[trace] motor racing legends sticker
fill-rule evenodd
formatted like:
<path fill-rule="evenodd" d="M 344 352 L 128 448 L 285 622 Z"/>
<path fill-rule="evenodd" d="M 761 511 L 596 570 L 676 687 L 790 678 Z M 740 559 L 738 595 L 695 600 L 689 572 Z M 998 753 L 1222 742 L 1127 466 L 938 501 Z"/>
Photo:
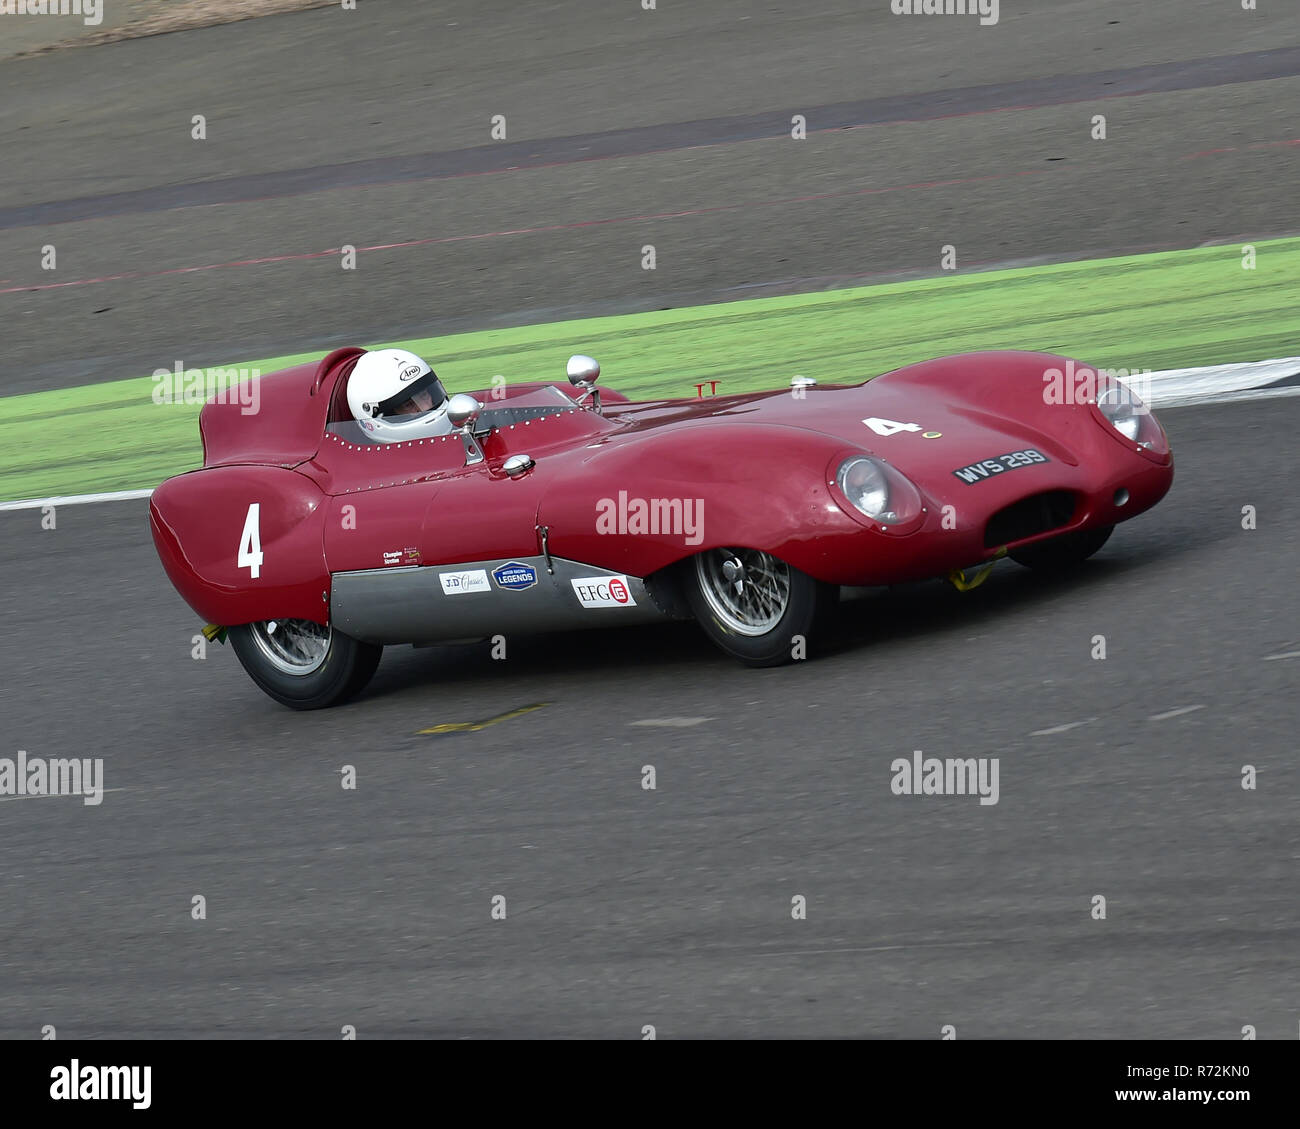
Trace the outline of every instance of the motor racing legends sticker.
<path fill-rule="evenodd" d="M 636 606 L 636 602 L 631 595 L 626 575 L 575 578 L 570 581 L 581 605 L 586 608 L 621 607 Z"/>
<path fill-rule="evenodd" d="M 967 484 L 974 484 L 1008 471 L 1053 461 L 1036 449 L 1027 449 L 1013 452 L 955 469 L 952 473 Z"/>
<path fill-rule="evenodd" d="M 444 593 L 449 596 L 469 593 L 491 591 L 486 570 L 480 569 L 460 572 L 440 573 L 438 575 Z"/>
<path fill-rule="evenodd" d="M 522 591 L 537 585 L 537 572 L 533 567 L 519 562 L 509 562 L 493 570 L 491 574 L 497 586 L 502 589 L 512 591 Z"/>

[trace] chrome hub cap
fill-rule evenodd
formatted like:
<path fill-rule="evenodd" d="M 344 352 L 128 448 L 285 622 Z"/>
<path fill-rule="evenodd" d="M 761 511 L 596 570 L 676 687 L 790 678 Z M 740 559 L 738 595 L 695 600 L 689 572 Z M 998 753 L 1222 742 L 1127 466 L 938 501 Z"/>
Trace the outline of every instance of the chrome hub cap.
<path fill-rule="evenodd" d="M 324 663 L 331 641 L 331 628 L 306 620 L 282 619 L 251 624 L 251 635 L 258 648 L 270 664 L 283 673 L 293 676 L 304 676 L 313 673 Z"/>
<path fill-rule="evenodd" d="M 760 636 L 772 630 L 783 616 L 788 606 L 790 594 L 790 570 L 786 564 L 769 554 L 754 550 L 725 548 L 712 550 L 695 557 L 695 568 L 701 591 L 712 613 L 731 631 L 746 636 Z"/>

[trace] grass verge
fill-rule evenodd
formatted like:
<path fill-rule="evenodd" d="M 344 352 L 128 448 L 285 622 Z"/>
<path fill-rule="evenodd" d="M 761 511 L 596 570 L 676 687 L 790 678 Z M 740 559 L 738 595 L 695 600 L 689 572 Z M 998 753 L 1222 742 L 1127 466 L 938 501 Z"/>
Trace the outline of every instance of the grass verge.
<path fill-rule="evenodd" d="M 1224 246 L 924 279 L 847 289 L 468 333 L 387 344 L 409 348 L 429 359 L 450 391 L 489 387 L 497 373 L 515 381 L 561 379 L 570 353 L 589 352 L 602 363 L 602 382 L 635 398 L 696 395 L 695 384 L 716 380 L 718 394 L 785 386 L 796 373 L 826 382 L 855 382 L 908 363 L 944 354 L 992 348 L 1022 348 L 1065 353 L 1104 367 L 1158 370 L 1296 355 L 1295 316 L 1300 304 L 1300 237 L 1258 243 L 1256 270 L 1243 269 L 1240 247 Z M 0 399 L 0 500 L 150 487 L 201 462 L 196 405 L 154 403 L 154 379 L 146 377 Z M 324 351 L 229 364 L 266 372 L 319 357 Z"/>

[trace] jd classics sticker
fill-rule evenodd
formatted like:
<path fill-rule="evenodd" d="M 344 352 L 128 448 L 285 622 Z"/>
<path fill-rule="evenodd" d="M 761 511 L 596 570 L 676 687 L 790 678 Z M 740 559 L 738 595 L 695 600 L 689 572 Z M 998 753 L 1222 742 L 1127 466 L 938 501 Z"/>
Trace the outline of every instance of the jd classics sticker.
<path fill-rule="evenodd" d="M 440 573 L 438 575 L 444 593 L 449 596 L 478 592 L 491 591 L 486 570 L 480 569 L 467 571 Z"/>

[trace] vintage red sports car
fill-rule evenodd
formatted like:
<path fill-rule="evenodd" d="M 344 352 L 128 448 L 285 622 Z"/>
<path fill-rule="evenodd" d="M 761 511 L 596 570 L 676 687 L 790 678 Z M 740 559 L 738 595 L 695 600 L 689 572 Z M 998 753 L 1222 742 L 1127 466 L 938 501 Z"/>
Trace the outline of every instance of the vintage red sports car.
<path fill-rule="evenodd" d="M 164 482 L 151 496 L 151 530 L 165 570 L 181 596 L 206 621 L 209 638 L 228 638 L 251 678 L 277 701 L 302 710 L 339 703 L 368 683 L 387 644 L 413 644 L 693 617 L 720 648 L 750 665 L 774 665 L 808 653 L 844 586 L 874 586 L 944 576 L 967 588 L 1004 554 L 1029 567 L 1061 569 L 1100 549 L 1115 525 L 1157 504 L 1173 482 L 1173 457 L 1160 423 L 1123 384 L 1055 355 L 1018 352 L 971 353 L 912 365 L 858 384 L 822 386 L 797 378 L 790 389 L 706 398 L 634 402 L 594 384 L 600 368 L 589 356 L 569 361 L 569 384 L 524 384 L 450 397 L 448 435 L 402 443 L 374 443 L 348 410 L 345 384 L 363 349 L 340 349 L 320 361 L 262 377 L 254 414 L 243 397 L 206 404 L 201 414 L 204 466 Z"/>

